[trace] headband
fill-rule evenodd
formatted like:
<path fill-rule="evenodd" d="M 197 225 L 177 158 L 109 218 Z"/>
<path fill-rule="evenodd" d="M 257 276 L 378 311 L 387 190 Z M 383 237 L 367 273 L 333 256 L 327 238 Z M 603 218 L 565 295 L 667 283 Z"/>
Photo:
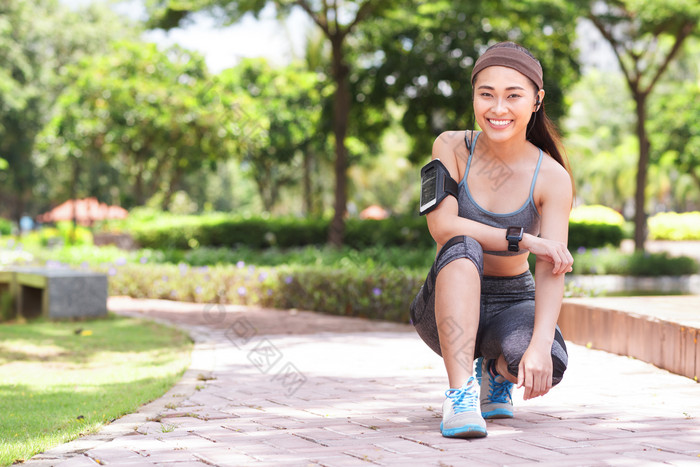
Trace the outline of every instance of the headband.
<path fill-rule="evenodd" d="M 476 62 L 473 68 L 471 76 L 472 85 L 477 74 L 484 69 L 491 66 L 502 66 L 514 69 L 533 81 L 537 85 L 538 90 L 543 88 L 543 74 L 540 62 L 526 53 L 518 49 L 509 47 L 493 47 L 486 51 Z"/>

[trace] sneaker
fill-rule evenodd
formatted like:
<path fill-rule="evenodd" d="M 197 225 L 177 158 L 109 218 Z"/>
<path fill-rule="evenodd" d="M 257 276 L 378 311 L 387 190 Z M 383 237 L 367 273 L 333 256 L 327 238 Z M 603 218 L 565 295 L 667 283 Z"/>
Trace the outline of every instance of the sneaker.
<path fill-rule="evenodd" d="M 511 391 L 514 384 L 500 375 L 494 377 L 490 372 L 488 367 L 491 361 L 481 357 L 477 359 L 476 370 L 477 379 L 480 385 L 480 403 L 481 413 L 484 419 L 513 418 L 513 405 Z"/>
<path fill-rule="evenodd" d="M 484 437 L 487 435 L 486 426 L 484 419 L 478 409 L 478 403 L 479 399 L 477 383 L 476 379 L 472 376 L 468 380 L 460 389 L 450 389 L 445 392 L 446 398 L 443 404 L 443 419 L 440 426 L 443 437 L 467 438 Z"/>

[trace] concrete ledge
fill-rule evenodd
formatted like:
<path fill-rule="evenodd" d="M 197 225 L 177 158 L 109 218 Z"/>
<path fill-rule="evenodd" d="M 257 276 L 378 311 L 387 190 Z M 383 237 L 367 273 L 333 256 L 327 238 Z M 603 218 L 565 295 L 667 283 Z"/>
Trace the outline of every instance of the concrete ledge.
<path fill-rule="evenodd" d="M 657 296 L 647 297 L 577 298 L 564 300 L 558 323 L 566 340 L 593 348 L 636 358 L 672 372 L 698 381 L 700 373 L 700 344 L 697 339 L 700 335 L 700 296 Z"/>

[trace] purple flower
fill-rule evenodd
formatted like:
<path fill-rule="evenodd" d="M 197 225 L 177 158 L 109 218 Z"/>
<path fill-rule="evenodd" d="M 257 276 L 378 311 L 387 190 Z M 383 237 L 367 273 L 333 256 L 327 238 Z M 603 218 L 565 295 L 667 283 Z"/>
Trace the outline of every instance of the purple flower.
<path fill-rule="evenodd" d="M 284 280 L 285 283 L 287 284 L 291 284 L 292 280 L 293 280 L 292 276 L 286 276 Z"/>
<path fill-rule="evenodd" d="M 139 261 L 140 261 L 141 264 L 146 264 L 148 260 L 145 256 L 142 256 Z"/>
<path fill-rule="evenodd" d="M 242 286 L 237 289 L 238 294 L 242 297 L 246 295 L 246 288 L 243 286 Z"/>
<path fill-rule="evenodd" d="M 273 292 L 272 289 L 268 289 L 267 291 L 267 295 L 270 296 L 272 296 Z"/>
<path fill-rule="evenodd" d="M 265 272 L 261 272 L 258 277 L 259 282 L 264 282 L 267 277 L 267 274 Z"/>
<path fill-rule="evenodd" d="M 176 298 L 178 294 L 177 295 L 177 291 L 173 290 L 171 290 L 170 293 L 170 297 L 175 298 Z"/>
<path fill-rule="evenodd" d="M 163 282 L 167 282 L 168 280 L 168 276 L 164 276 L 166 275 L 162 276 L 162 278 L 161 278 Z"/>
<path fill-rule="evenodd" d="M 108 271 L 108 275 L 113 276 L 115 276 L 117 274 L 117 270 L 113 267 L 110 267 Z"/>
<path fill-rule="evenodd" d="M 237 268 L 239 269 L 243 269 L 245 266 L 245 262 L 241 260 L 236 263 Z"/>
<path fill-rule="evenodd" d="M 586 252 L 586 248 L 582 246 L 581 246 L 577 249 L 577 253 L 580 254 L 582 254 Z"/>
<path fill-rule="evenodd" d="M 379 288 L 375 287 L 372 292 L 374 293 L 372 294 L 376 297 L 380 296 L 382 294 L 382 290 Z"/>
<path fill-rule="evenodd" d="M 203 289 L 202 288 L 201 286 L 197 286 L 194 291 L 195 294 L 201 294 Z"/>
<path fill-rule="evenodd" d="M 116 265 L 121 266 L 125 265 L 127 262 L 126 258 L 122 257 L 119 257 L 115 262 Z"/>
<path fill-rule="evenodd" d="M 184 276 L 186 273 L 188 269 L 188 266 L 184 263 L 179 263 L 178 265 L 179 271 L 181 276 Z"/>

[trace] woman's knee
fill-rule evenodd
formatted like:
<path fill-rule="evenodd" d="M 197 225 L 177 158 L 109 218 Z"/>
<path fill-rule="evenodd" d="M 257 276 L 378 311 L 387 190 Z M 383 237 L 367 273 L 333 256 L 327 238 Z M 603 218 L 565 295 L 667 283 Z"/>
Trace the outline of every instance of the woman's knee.
<path fill-rule="evenodd" d="M 461 235 L 452 238 L 446 243 L 440 251 L 437 258 L 436 263 L 438 273 L 445 267 L 457 260 L 461 259 L 465 259 L 472 263 L 481 278 L 483 271 L 483 249 L 479 243 L 474 239 L 467 236 Z M 460 262 L 459 268 L 469 268 L 464 262 Z"/>

